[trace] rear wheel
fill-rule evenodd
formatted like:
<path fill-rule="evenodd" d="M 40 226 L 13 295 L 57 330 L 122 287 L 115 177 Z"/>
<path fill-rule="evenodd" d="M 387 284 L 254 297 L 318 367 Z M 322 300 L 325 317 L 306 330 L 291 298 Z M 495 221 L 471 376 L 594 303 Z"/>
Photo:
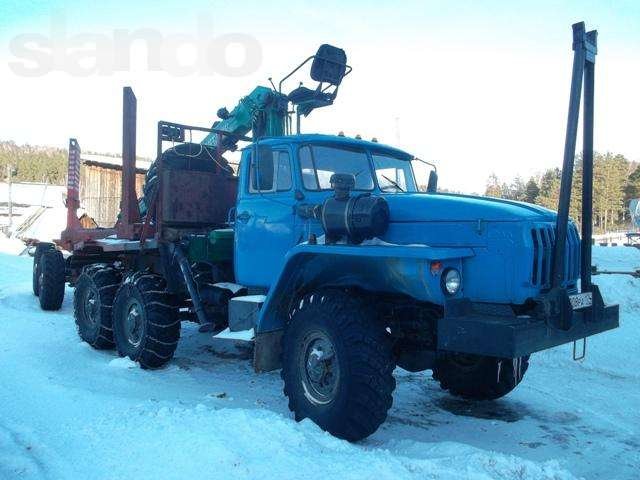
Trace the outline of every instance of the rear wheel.
<path fill-rule="evenodd" d="M 42 242 L 37 244 L 35 248 L 33 266 L 32 283 L 33 293 L 35 296 L 39 296 L 40 285 L 41 263 L 41 257 L 43 252 L 49 250 L 55 249 L 54 244 L 50 243 Z"/>
<path fill-rule="evenodd" d="M 164 279 L 157 275 L 146 273 L 137 273 L 125 280 L 116 295 L 113 308 L 113 319 L 114 339 L 118 353 L 140 363 L 142 368 L 158 368 L 164 365 L 172 358 L 178 343 L 180 335 L 180 321 L 172 296 L 166 291 Z"/>
<path fill-rule="evenodd" d="M 447 353 L 442 355 L 437 361 L 433 373 L 433 378 L 439 381 L 441 388 L 448 391 L 453 395 L 475 400 L 493 400 L 501 397 L 512 391 L 521 381 L 528 368 L 529 356 L 520 357 L 515 359 L 505 359 L 485 356 Z"/>
<path fill-rule="evenodd" d="M 86 342 L 96 349 L 109 349 L 114 347 L 112 327 L 112 307 L 115 295 L 121 280 L 121 273 L 113 267 L 102 265 L 91 265 L 85 268 L 77 281 L 74 293 L 74 315 L 79 336 Z"/>
<path fill-rule="evenodd" d="M 305 295 L 294 310 L 283 337 L 283 367 L 281 375 L 284 381 L 284 393 L 289 399 L 289 407 L 294 413 L 297 421 L 308 418 L 333 435 L 351 441 L 356 441 L 371 435 L 385 420 L 392 403 L 392 394 L 395 387 L 395 380 L 392 374 L 394 367 L 390 341 L 383 326 L 378 323 L 375 311 L 364 299 L 356 298 L 339 291 L 326 291 Z"/>
<path fill-rule="evenodd" d="M 66 272 L 65 261 L 60 251 L 54 248 L 42 252 L 39 262 L 36 266 L 36 270 L 39 270 L 38 281 L 38 294 L 41 308 L 48 311 L 60 309 L 64 298 L 64 294 L 66 278 Z"/>

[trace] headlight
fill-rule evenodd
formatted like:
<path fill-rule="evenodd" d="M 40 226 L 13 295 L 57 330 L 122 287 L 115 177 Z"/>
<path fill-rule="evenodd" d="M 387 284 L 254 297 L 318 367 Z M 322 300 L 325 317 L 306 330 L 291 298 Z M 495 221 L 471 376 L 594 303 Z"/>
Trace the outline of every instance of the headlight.
<path fill-rule="evenodd" d="M 459 290 L 461 286 L 461 277 L 459 271 L 453 268 L 451 268 L 442 273 L 442 287 L 445 294 L 452 295 L 456 294 Z"/>

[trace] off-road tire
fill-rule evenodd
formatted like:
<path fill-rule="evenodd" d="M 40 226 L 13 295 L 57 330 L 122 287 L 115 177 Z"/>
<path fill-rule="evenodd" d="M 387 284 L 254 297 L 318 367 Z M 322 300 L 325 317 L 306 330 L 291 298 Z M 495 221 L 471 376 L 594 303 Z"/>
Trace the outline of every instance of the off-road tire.
<path fill-rule="evenodd" d="M 469 355 L 462 356 L 448 353 L 440 355 L 433 370 L 433 378 L 439 382 L 442 389 L 449 391 L 452 395 L 474 400 L 494 400 L 504 396 L 509 393 L 521 382 L 529 364 L 529 355 L 515 359 L 505 359 L 485 356 Z"/>
<path fill-rule="evenodd" d="M 81 339 L 96 349 L 110 349 L 114 347 L 112 323 L 112 308 L 115 296 L 121 281 L 121 273 L 112 266 L 101 264 L 93 264 L 84 268 L 76 283 L 74 294 L 74 314 L 77 330 Z M 94 302 L 90 306 L 87 301 L 89 294 Z"/>
<path fill-rule="evenodd" d="M 113 308 L 113 322 L 114 338 L 117 350 L 120 356 L 126 356 L 139 363 L 142 368 L 147 369 L 159 368 L 167 363 L 174 355 L 180 336 L 180 321 L 174 299 L 166 290 L 166 282 L 161 276 L 148 273 L 136 273 L 125 279 L 116 295 Z M 128 329 L 128 316 L 135 303 L 141 319 L 140 328 L 137 332 L 139 341 L 131 342 L 131 333 Z"/>
<path fill-rule="evenodd" d="M 66 270 L 65 261 L 61 252 L 56 249 L 44 250 L 40 256 L 39 267 L 40 271 L 38 284 L 39 290 L 39 301 L 42 310 L 50 311 L 59 310 L 62 305 L 64 297 L 66 278 Z"/>
<path fill-rule="evenodd" d="M 33 293 L 35 296 L 39 296 L 39 280 L 41 269 L 41 257 L 43 252 L 47 250 L 51 250 L 56 248 L 53 243 L 42 242 L 37 244 L 35 248 L 33 265 L 32 284 Z"/>
<path fill-rule="evenodd" d="M 283 366 L 281 374 L 284 384 L 284 394 L 289 398 L 289 409 L 294 412 L 296 422 L 308 417 L 326 431 L 337 437 L 351 441 L 358 441 L 374 433 L 385 420 L 393 401 L 392 396 L 395 386 L 393 371 L 395 366 L 391 349 L 391 342 L 383 325 L 379 323 L 371 303 L 338 290 L 324 290 L 303 296 L 290 314 L 290 319 L 283 334 Z M 335 393 L 329 403 L 317 404 L 306 394 L 304 381 L 305 369 L 300 366 L 305 338 L 318 331 L 330 339 L 339 363 L 338 381 Z"/>

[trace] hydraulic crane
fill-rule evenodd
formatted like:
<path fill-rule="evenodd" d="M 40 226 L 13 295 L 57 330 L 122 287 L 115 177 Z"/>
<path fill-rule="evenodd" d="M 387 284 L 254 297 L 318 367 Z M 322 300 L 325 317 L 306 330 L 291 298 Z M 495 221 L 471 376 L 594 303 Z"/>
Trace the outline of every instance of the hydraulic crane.
<path fill-rule="evenodd" d="M 217 113 L 218 119 L 211 128 L 216 131 L 206 136 L 201 144 L 216 147 L 218 154 L 235 150 L 239 137 L 252 133 L 254 139 L 287 135 L 292 133 L 291 116 L 296 115 L 296 133 L 300 133 L 300 117 L 309 115 L 314 109 L 331 105 L 337 96 L 338 89 L 343 79 L 352 69 L 347 65 L 346 53 L 342 49 L 326 44 L 322 44 L 315 55 L 307 58 L 279 82 L 278 89 L 272 82 L 272 87 L 258 86 L 248 95 L 242 98 L 230 113 L 225 107 L 219 109 Z M 292 76 L 310 61 L 312 62 L 310 74 L 311 78 L 319 84 L 313 89 L 307 88 L 301 84 L 287 94 L 283 93 L 283 86 Z"/>
<path fill-rule="evenodd" d="M 158 131 L 158 159 L 162 154 L 162 141 L 183 142 L 185 138 L 185 131 L 204 130 L 209 133 L 201 142 L 200 153 L 206 152 L 210 159 L 224 168 L 229 168 L 223 154 L 229 151 L 236 151 L 239 140 L 252 141 L 267 137 L 275 137 L 292 134 L 292 115 L 296 116 L 296 133 L 300 134 L 300 116 L 307 117 L 313 110 L 333 104 L 342 81 L 353 69 L 348 65 L 345 51 L 328 44 L 322 44 L 314 55 L 308 57 L 281 80 L 276 88 L 270 77 L 271 87 L 257 86 L 235 106 L 230 113 L 225 106 L 217 110 L 218 120 L 214 122 L 211 129 L 200 129 L 196 127 L 166 122 L 159 122 Z M 144 217 L 154 201 L 157 181 L 157 166 L 155 161 L 147 173 L 143 197 L 139 199 L 137 208 L 131 207 L 132 211 L 128 215 L 123 207 L 123 218 L 136 218 L 137 214 Z M 287 94 L 282 92 L 287 80 L 311 61 L 310 76 L 317 84 L 313 90 L 301 84 Z M 125 226 L 120 222 L 129 237 L 134 230 Z"/>

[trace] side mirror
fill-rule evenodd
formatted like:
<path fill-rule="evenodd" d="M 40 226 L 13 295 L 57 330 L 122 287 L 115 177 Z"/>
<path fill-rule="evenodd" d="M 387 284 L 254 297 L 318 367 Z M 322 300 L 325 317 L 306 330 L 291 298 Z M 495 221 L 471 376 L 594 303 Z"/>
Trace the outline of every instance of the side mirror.
<path fill-rule="evenodd" d="M 328 44 L 322 44 L 319 48 L 316 54 L 313 58 L 310 74 L 311 78 L 318 82 L 339 86 L 346 73 L 347 67 L 346 62 L 347 60 L 345 51 L 341 49 Z"/>
<path fill-rule="evenodd" d="M 434 193 L 437 191 L 438 176 L 435 170 L 431 170 L 429 174 L 427 189 L 427 192 Z"/>

